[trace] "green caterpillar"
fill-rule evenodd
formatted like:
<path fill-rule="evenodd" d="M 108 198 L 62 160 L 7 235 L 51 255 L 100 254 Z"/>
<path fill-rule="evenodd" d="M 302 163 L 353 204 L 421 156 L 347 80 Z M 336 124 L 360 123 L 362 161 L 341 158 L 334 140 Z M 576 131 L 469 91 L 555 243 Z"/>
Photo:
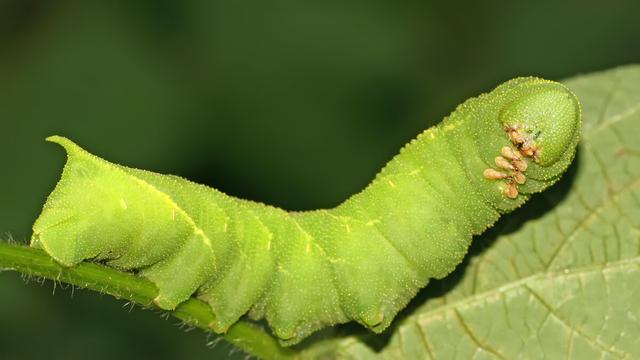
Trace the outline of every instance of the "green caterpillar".
<path fill-rule="evenodd" d="M 536 78 L 517 78 L 498 86 L 494 91 L 466 101 L 440 124 L 423 132 L 392 159 L 365 189 L 333 209 L 298 212 L 289 212 L 259 203 L 234 198 L 219 191 L 178 177 L 120 166 L 91 155 L 66 138 L 54 136 L 47 139 L 63 146 L 69 156 L 60 181 L 49 197 L 33 227 L 32 246 L 41 248 L 62 265 L 70 267 L 84 260 L 99 261 L 121 270 L 134 270 L 157 285 L 160 294 L 154 301 L 162 309 L 172 309 L 193 295 L 209 304 L 217 317 L 210 327 L 217 332 L 224 332 L 244 314 L 256 319 L 264 318 L 284 344 L 294 344 L 323 327 L 354 320 L 378 333 L 385 329 L 400 309 L 432 278 L 440 279 L 450 273 L 462 260 L 474 234 L 480 234 L 501 216 L 523 204 L 531 194 L 543 190 L 559 179 L 574 157 L 581 125 L 581 110 L 578 100 L 563 84 Z"/>

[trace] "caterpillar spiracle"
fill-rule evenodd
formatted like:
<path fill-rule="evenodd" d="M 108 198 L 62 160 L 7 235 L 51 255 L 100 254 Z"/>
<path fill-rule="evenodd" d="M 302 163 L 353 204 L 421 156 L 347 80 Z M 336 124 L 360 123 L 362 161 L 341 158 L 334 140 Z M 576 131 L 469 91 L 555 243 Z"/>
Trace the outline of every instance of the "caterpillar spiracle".
<path fill-rule="evenodd" d="M 175 176 L 154 173 L 114 164 L 89 153 L 67 139 L 56 135 L 47 139 L 64 147 L 69 156 L 60 179 L 34 224 L 31 246 L 43 249 L 62 266 L 73 266 L 85 260 L 98 261 L 120 270 L 135 271 L 155 284 L 160 292 L 154 303 L 162 309 L 172 309 L 192 296 L 207 302 L 216 316 L 211 329 L 222 333 L 246 313 L 253 319 L 265 318 L 275 335 L 286 345 L 294 344 L 323 327 L 354 320 L 377 333 L 387 328 L 395 316 L 430 279 L 444 278 L 462 261 L 473 235 L 482 233 L 502 215 L 522 205 L 534 193 L 542 191 L 559 179 L 574 157 L 581 127 L 581 106 L 572 92 L 557 82 L 530 77 L 510 80 L 488 93 L 467 100 L 439 124 L 428 129 L 404 147 L 365 188 L 335 208 L 301 212 L 289 212 L 259 203 L 235 198 L 216 190 Z"/>

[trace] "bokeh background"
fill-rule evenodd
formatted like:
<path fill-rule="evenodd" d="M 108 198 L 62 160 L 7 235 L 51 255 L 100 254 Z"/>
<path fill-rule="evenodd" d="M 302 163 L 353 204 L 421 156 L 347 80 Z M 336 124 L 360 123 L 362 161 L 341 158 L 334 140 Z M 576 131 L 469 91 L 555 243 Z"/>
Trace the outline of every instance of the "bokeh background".
<path fill-rule="evenodd" d="M 556 79 L 640 61 L 640 2 L 615 0 L 438 2 L 383 0 L 350 1 L 252 0 L 234 1 L 158 0 L 70 1 L 0 0 L 0 232 L 22 242 L 29 238 L 31 224 L 58 177 L 64 160 L 62 151 L 42 140 L 53 133 L 69 137 L 97 155 L 123 164 L 187 177 L 230 193 L 295 210 L 331 207 L 363 187 L 400 146 L 451 111 L 458 103 L 517 75 L 535 75 Z M 164 320 L 151 311 L 123 308 L 124 302 L 92 293 L 55 289 L 51 283 L 24 282 L 16 273 L 0 273 L 0 359 L 211 359 L 238 355 L 221 342 L 211 348 L 204 333 L 179 331 L 174 320 Z"/>

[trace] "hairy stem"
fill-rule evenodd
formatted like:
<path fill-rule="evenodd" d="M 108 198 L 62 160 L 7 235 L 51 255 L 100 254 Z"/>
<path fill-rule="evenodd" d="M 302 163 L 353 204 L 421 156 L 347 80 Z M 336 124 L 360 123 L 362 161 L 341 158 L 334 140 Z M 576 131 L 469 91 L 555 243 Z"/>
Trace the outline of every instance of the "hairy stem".
<path fill-rule="evenodd" d="M 154 307 L 152 301 L 158 294 L 158 290 L 154 284 L 144 278 L 93 263 L 82 263 L 71 268 L 67 268 L 60 265 L 40 250 L 22 246 L 0 243 L 0 270 L 13 270 L 31 276 L 36 276 L 108 294 L 118 298 L 129 300 L 145 307 Z M 260 358 L 269 359 L 287 359 L 293 357 L 293 352 L 280 346 L 274 338 L 258 326 L 247 322 L 240 321 L 230 328 L 226 334 L 222 335 L 224 339 L 247 352 Z M 209 331 L 208 324 L 212 322 L 215 316 L 207 304 L 199 300 L 193 298 L 178 306 L 171 314 L 177 318 L 184 321 L 190 325 Z"/>

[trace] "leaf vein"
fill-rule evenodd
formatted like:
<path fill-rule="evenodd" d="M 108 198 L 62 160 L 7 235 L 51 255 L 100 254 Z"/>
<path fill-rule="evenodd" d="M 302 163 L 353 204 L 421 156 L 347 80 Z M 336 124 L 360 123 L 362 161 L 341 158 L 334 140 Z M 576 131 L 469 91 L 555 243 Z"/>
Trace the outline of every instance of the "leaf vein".
<path fill-rule="evenodd" d="M 595 345 L 603 352 L 609 353 L 619 358 L 624 358 L 626 353 L 617 351 L 617 350 L 607 347 L 606 344 L 602 344 L 597 338 L 592 337 L 588 334 L 584 332 L 577 326 L 574 329 L 568 321 L 558 314 L 554 308 L 544 300 L 544 298 L 529 286 L 527 284 L 523 284 L 523 288 L 527 290 L 533 297 L 535 299 L 548 311 L 548 315 L 552 316 L 561 322 L 565 327 L 571 331 L 576 333 L 584 338 L 588 341 Z"/>

